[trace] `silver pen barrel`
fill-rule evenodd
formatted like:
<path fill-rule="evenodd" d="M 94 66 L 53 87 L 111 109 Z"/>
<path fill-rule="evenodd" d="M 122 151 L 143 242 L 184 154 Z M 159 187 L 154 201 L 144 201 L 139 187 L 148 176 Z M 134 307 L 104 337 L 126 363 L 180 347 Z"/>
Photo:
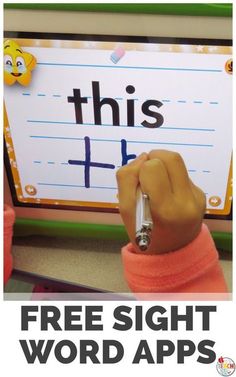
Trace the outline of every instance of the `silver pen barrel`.
<path fill-rule="evenodd" d="M 139 187 L 137 191 L 136 212 L 136 243 L 140 249 L 142 251 L 146 251 L 150 243 L 150 239 L 152 227 L 153 225 L 150 210 L 149 204 L 149 200 L 147 195 L 142 193 L 140 188 Z"/>

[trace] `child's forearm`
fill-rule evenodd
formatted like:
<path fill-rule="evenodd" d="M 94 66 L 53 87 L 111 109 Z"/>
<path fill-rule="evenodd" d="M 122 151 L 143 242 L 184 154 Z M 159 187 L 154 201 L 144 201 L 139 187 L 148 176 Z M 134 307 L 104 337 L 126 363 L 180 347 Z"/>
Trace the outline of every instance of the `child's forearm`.
<path fill-rule="evenodd" d="M 151 255 L 139 254 L 136 253 L 132 244 L 129 244 L 122 249 L 122 256 L 124 267 L 125 275 L 129 286 L 133 292 L 159 293 L 166 292 L 191 293 L 223 293 L 227 292 L 227 287 L 218 259 L 218 254 L 208 229 L 206 225 L 202 225 L 201 233 L 191 242 L 186 246 L 178 250 L 168 253 Z"/>

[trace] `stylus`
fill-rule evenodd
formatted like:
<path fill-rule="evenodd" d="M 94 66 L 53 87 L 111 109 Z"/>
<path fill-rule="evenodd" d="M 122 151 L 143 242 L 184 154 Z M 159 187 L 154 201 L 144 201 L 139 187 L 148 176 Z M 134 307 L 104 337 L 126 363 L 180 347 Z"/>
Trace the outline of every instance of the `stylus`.
<path fill-rule="evenodd" d="M 150 244 L 152 227 L 153 227 L 153 223 L 150 211 L 149 203 L 149 199 L 147 195 L 143 193 L 142 192 L 140 188 L 139 187 L 137 191 L 136 212 L 136 243 L 140 250 L 145 252 Z"/>

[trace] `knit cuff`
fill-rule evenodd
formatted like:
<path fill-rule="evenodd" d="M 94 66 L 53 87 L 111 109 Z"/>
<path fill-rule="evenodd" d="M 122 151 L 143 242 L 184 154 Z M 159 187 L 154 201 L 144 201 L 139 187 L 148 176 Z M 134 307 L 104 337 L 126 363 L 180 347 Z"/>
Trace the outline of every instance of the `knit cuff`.
<path fill-rule="evenodd" d="M 184 247 L 178 250 L 162 254 L 147 255 L 143 254 L 138 254 L 131 243 L 122 248 L 122 257 L 126 278 L 131 289 L 135 292 L 174 292 L 178 291 L 178 287 L 187 283 L 203 274 L 215 264 L 218 259 L 218 254 L 207 226 L 203 224 L 199 235 L 190 243 Z"/>

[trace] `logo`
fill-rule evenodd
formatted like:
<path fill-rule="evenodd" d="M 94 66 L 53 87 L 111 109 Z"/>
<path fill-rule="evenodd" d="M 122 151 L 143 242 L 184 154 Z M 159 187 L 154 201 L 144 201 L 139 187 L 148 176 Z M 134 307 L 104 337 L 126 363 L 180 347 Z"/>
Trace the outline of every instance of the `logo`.
<path fill-rule="evenodd" d="M 231 376 L 234 372 L 236 367 L 234 361 L 230 358 L 221 356 L 218 360 L 216 367 L 216 368 L 218 372 L 221 376 Z"/>

